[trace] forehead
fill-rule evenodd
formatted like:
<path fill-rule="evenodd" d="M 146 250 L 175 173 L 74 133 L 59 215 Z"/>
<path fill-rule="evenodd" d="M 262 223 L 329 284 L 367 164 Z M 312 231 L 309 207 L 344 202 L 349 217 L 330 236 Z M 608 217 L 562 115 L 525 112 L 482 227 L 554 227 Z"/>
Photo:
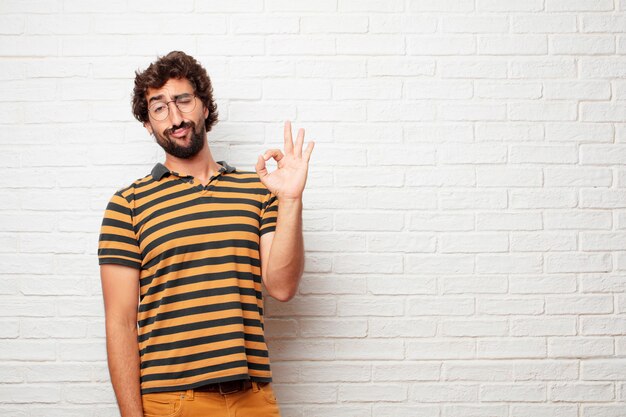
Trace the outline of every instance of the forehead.
<path fill-rule="evenodd" d="M 190 81 L 185 78 L 180 79 L 172 78 L 167 81 L 162 87 L 158 88 L 148 88 L 146 95 L 146 100 L 150 100 L 150 98 L 155 96 L 162 95 L 166 98 L 170 99 L 174 96 L 184 93 L 193 93 L 194 91 L 193 87 L 190 82 Z"/>

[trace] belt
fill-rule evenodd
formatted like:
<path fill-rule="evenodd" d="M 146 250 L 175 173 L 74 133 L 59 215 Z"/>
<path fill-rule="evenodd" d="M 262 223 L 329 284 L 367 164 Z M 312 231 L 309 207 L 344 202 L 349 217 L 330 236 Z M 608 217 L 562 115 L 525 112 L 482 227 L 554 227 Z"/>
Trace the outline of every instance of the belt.
<path fill-rule="evenodd" d="M 194 391 L 199 392 L 218 392 L 221 394 L 229 394 L 250 389 L 252 386 L 252 382 L 249 380 L 233 380 L 235 381 L 230 381 L 215 383 L 204 385 L 194 389 Z M 264 385 L 261 382 L 260 385 Z"/>

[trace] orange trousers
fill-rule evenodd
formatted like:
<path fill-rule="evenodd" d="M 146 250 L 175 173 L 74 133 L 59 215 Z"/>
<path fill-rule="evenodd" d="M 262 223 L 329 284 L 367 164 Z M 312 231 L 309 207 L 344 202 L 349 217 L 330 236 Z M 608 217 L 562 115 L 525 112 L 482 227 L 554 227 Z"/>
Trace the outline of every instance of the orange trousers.
<path fill-rule="evenodd" d="M 280 417 L 280 411 L 271 384 L 258 384 L 252 381 L 252 388 L 230 394 L 221 394 L 217 392 L 204 392 L 192 390 L 143 394 L 142 398 L 144 413 L 144 417 Z"/>

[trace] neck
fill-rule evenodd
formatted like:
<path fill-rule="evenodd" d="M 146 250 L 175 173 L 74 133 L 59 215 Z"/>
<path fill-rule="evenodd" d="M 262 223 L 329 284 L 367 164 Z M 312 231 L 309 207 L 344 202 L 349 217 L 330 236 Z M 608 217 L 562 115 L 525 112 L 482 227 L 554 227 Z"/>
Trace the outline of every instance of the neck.
<path fill-rule="evenodd" d="M 182 175 L 190 175 L 199 180 L 205 182 L 212 176 L 219 171 L 220 166 L 214 159 L 206 142 L 204 146 L 198 154 L 191 158 L 185 159 L 178 158 L 166 153 L 166 156 L 164 165 L 170 170 L 178 173 Z"/>

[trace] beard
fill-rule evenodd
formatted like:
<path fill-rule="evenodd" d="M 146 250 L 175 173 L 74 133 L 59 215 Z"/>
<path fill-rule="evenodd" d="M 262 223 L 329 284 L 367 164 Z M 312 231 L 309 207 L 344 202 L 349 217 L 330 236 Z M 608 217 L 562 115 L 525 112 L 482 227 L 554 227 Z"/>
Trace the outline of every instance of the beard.
<path fill-rule="evenodd" d="M 188 159 L 193 157 L 199 153 L 202 149 L 204 147 L 206 134 L 204 123 L 200 123 L 198 129 L 197 129 L 194 121 L 183 121 L 177 126 L 173 126 L 167 129 L 161 134 L 158 134 L 155 130 L 155 137 L 156 141 L 163 149 L 167 153 L 175 157 L 182 159 Z M 191 128 L 191 140 L 188 146 L 182 146 L 176 143 L 176 139 L 172 139 L 170 135 L 172 131 L 184 128 Z"/>

